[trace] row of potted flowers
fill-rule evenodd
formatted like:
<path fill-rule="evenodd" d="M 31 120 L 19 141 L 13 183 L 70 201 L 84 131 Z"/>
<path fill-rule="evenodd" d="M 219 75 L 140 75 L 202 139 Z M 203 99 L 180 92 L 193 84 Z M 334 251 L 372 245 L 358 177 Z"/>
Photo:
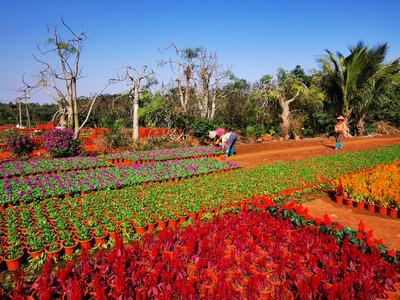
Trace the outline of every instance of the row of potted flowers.
<path fill-rule="evenodd" d="M 105 159 L 113 161 L 126 160 L 133 162 L 152 161 L 158 161 L 174 159 L 179 159 L 195 157 L 204 156 L 211 156 L 223 154 L 218 147 L 210 146 L 197 146 L 193 147 L 183 147 L 181 148 L 163 149 L 147 151 L 127 152 L 121 153 L 115 153 L 102 156 Z"/>
<path fill-rule="evenodd" d="M 95 157 L 87 157 L 79 156 L 77 157 L 64 158 L 42 159 L 34 159 L 15 161 L 0 162 L 0 174 L 4 177 L 27 175 L 41 173 L 47 173 L 59 171 L 87 169 L 91 168 L 112 166 L 110 163 L 102 159 Z"/>
<path fill-rule="evenodd" d="M 120 153 L 96 157 L 90 156 L 86 157 L 82 156 L 66 158 L 40 159 L 35 159 L 23 160 L 0 162 L 0 175 L 7 177 L 43 173 L 48 173 L 57 171 L 78 170 L 100 167 L 112 166 L 107 160 L 115 161 L 124 160 L 128 160 L 136 163 L 146 161 L 155 161 L 179 159 L 194 157 L 219 155 L 221 152 L 218 148 L 211 146 L 202 147 L 201 145 L 197 147 L 185 148 L 165 149 L 150 151 L 144 151 Z"/>
<path fill-rule="evenodd" d="M 145 165 L 123 166 L 75 171 L 67 171 L 62 173 L 52 174 L 40 174 L 21 177 L 4 178 L 0 182 L 0 204 L 3 205 L 8 203 L 27 202 L 48 197 L 63 195 L 94 190 L 109 189 L 156 181 L 163 181 L 171 178 L 176 179 L 200 175 L 223 170 L 228 170 L 239 168 L 239 165 L 235 163 L 203 158 L 196 159 L 178 160 L 172 161 L 154 162 Z"/>
<path fill-rule="evenodd" d="M 371 212 L 375 212 L 376 211 L 383 215 L 389 215 L 395 218 L 399 217 L 400 203 L 400 161 L 395 161 L 390 164 L 382 165 L 366 172 L 362 172 L 357 174 L 350 174 L 342 176 L 335 181 L 337 186 L 335 199 L 337 203 L 346 205 L 350 207 L 356 207 L 360 209 L 366 209 Z"/>
<path fill-rule="evenodd" d="M 312 220 L 301 206 L 290 204 L 278 208 L 268 197 L 254 198 L 250 205 L 253 209 L 234 214 L 227 214 L 206 223 L 197 223 L 182 230 L 164 229 L 154 236 L 145 235 L 140 242 L 135 242 L 129 247 L 122 247 L 122 241 L 117 237 L 115 249 L 107 253 L 99 250 L 95 257 L 89 258 L 84 250 L 78 261 L 72 261 L 56 272 L 52 272 L 51 261 L 47 262 L 33 284 L 25 283 L 22 277 L 16 276 L 15 289 L 1 294 L 4 298 L 12 295 L 54 298 L 77 298 L 118 299 L 122 298 L 193 299 L 199 298 L 216 299 L 265 299 L 322 298 L 335 299 L 345 295 L 351 299 L 382 298 L 396 292 L 398 285 L 398 266 L 384 261 L 376 245 L 360 223 L 360 231 L 351 231 L 331 221 L 328 217 Z M 358 244 L 352 245 L 353 237 Z"/>

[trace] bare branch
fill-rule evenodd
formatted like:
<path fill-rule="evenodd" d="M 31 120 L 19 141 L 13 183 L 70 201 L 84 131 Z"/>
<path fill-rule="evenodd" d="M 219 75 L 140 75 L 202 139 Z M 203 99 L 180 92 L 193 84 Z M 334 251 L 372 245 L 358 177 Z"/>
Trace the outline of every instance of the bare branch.
<path fill-rule="evenodd" d="M 89 110 L 87 113 L 85 120 L 82 123 L 79 128 L 79 131 L 83 128 L 89 119 L 92 109 L 96 101 L 99 96 L 100 95 L 114 82 L 111 80 L 109 80 L 105 86 L 104 86 L 102 90 L 98 92 L 92 100 Z"/>

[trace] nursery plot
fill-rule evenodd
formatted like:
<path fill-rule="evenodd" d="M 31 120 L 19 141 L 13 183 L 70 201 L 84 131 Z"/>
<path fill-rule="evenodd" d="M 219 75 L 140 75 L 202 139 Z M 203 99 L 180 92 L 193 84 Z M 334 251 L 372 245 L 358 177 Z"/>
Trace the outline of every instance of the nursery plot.
<path fill-rule="evenodd" d="M 400 208 L 400 161 L 396 161 L 387 165 L 382 165 L 374 169 L 367 172 L 358 174 L 341 176 L 337 181 L 338 187 L 337 195 L 344 195 L 348 201 L 353 201 L 363 208 L 365 203 L 371 205 L 377 205 L 381 208 L 388 208 L 394 212 L 393 216 L 397 216 L 397 212 Z"/>
<path fill-rule="evenodd" d="M 395 289 L 398 273 L 394 265 L 384 261 L 375 247 L 368 247 L 369 251 L 363 251 L 350 244 L 347 236 L 338 243 L 336 236 L 320 233 L 323 228 L 336 232 L 341 232 L 340 227 L 335 224 L 328 224 L 330 220 L 318 221 L 318 225 L 296 226 L 291 222 L 282 218 L 286 213 L 295 216 L 294 210 L 302 211 L 300 207 L 293 210 L 281 210 L 280 217 L 275 218 L 268 212 L 243 211 L 235 215 L 228 214 L 209 222 L 188 227 L 182 230 L 165 229 L 154 236 L 144 236 L 141 242 L 136 242 L 132 246 L 123 248 L 119 239 L 116 248 L 107 254 L 100 250 L 95 257 L 89 258 L 84 254 L 79 260 L 68 263 L 65 267 L 54 273 L 48 261 L 33 286 L 20 281 L 16 293 L 41 298 L 45 295 L 50 298 L 75 297 L 81 298 L 116 299 L 123 297 L 175 299 L 179 298 L 192 299 L 200 298 L 215 299 L 263 299 L 318 298 L 325 297 L 333 299 L 346 295 L 350 299 L 382 298 Z M 360 239 L 367 239 L 365 232 L 360 231 L 356 234 Z M 300 215 L 296 217 L 306 222 Z"/>
<path fill-rule="evenodd" d="M 33 159 L 18 161 L 14 161 L 0 162 L 0 174 L 4 177 L 27 175 L 39 173 L 47 173 L 56 171 L 75 170 L 86 169 L 100 167 L 113 166 L 108 162 L 104 160 L 94 157 L 85 157 L 80 157 L 63 158 L 43 159 Z"/>
<path fill-rule="evenodd" d="M 178 160 L 173 161 L 155 162 L 144 165 L 124 166 L 86 170 L 70 171 L 54 174 L 42 174 L 19 177 L 5 178 L 0 182 L 0 204 L 15 203 L 18 201 L 29 201 L 41 199 L 49 197 L 88 191 L 95 190 L 116 188 L 126 186 L 155 181 L 161 181 L 172 178 L 175 179 L 186 177 L 199 175 L 217 171 L 237 168 L 240 166 L 231 162 L 226 162 L 203 158 L 196 159 Z"/>
<path fill-rule="evenodd" d="M 121 230 L 125 242 L 134 241 L 136 233 L 153 230 L 157 225 L 160 229 L 167 225 L 173 227 L 177 220 L 185 220 L 190 216 L 193 220 L 211 211 L 218 212 L 222 207 L 235 208 L 244 205 L 245 201 L 255 195 L 283 193 L 292 193 L 298 187 L 310 187 L 314 184 L 341 174 L 371 167 L 379 163 L 390 161 L 399 155 L 394 146 L 383 149 L 314 159 L 298 162 L 265 166 L 250 170 L 240 171 L 168 182 L 149 186 L 141 185 L 115 190 L 102 190 L 82 197 L 77 194 L 76 198 L 52 199 L 4 210 L 1 215 L 0 224 L 5 230 L 5 240 L 8 246 L 5 252 L 11 252 L 14 248 L 14 244 L 21 241 L 28 245 L 34 244 L 36 248 L 69 238 L 71 240 L 78 239 L 82 241 L 89 240 L 94 236 L 101 237 L 106 233 L 110 236 Z M 179 168 L 188 176 L 203 171 L 209 171 L 213 168 L 237 167 L 224 162 L 205 159 L 195 160 L 183 160 L 130 167 L 119 167 L 119 176 L 127 178 L 126 170 L 140 171 L 140 180 L 148 180 L 143 174 L 148 174 L 153 179 L 159 179 L 164 174 L 166 178 L 180 178 L 180 174 L 172 172 L 173 168 Z M 113 176 L 106 184 L 113 186 L 115 178 Z M 42 240 L 43 232 L 47 233 L 46 241 Z M 204 164 L 195 170 L 195 163 Z M 16 250 L 21 250 L 20 245 L 16 245 Z M 361 165 L 355 163 L 362 160 Z M 108 178 L 102 175 L 103 180 Z"/>
<path fill-rule="evenodd" d="M 85 197 L 87 201 L 96 202 L 105 199 L 123 204 L 132 203 L 141 207 L 164 206 L 168 207 L 176 205 L 185 207 L 188 211 L 194 210 L 209 209 L 219 205 L 237 204 L 254 195 L 270 195 L 288 192 L 292 193 L 297 188 L 310 188 L 312 185 L 334 179 L 338 176 L 371 168 L 378 164 L 390 162 L 394 159 L 400 158 L 400 145 L 375 150 L 341 154 L 294 162 L 257 167 L 257 168 L 224 174 L 216 174 L 211 176 L 188 179 L 182 184 L 168 183 L 150 187 L 140 186 L 127 188 L 122 191 L 104 191 Z"/>
<path fill-rule="evenodd" d="M 148 151 L 142 151 L 121 153 L 117 153 L 103 156 L 105 160 L 106 159 L 111 160 L 116 160 L 121 159 L 128 160 L 132 162 L 153 161 L 158 161 L 174 159 L 179 159 L 195 157 L 215 155 L 219 155 L 222 153 L 218 147 L 210 146 L 195 146 L 197 147 L 183 148 L 163 149 Z"/>

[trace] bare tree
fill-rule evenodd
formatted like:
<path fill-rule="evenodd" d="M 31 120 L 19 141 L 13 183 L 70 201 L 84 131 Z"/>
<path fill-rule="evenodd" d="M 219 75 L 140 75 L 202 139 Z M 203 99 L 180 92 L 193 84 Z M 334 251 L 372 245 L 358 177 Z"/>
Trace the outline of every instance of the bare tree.
<path fill-rule="evenodd" d="M 119 81 L 129 81 L 129 87 L 127 92 L 122 95 L 129 95 L 130 98 L 132 98 L 132 108 L 131 112 L 132 116 L 132 130 L 133 128 L 132 136 L 133 142 L 136 144 L 139 138 L 139 98 L 144 89 L 149 86 L 152 82 L 152 77 L 155 73 L 150 69 L 146 65 L 138 69 L 132 67 L 128 65 L 125 68 L 125 74 L 119 77 Z"/>
<path fill-rule="evenodd" d="M 196 106 L 202 118 L 212 119 L 215 114 L 217 100 L 224 97 L 221 89 L 224 79 L 231 78 L 231 73 L 223 68 L 223 66 L 218 64 L 217 55 L 200 47 L 194 48 L 186 48 L 182 49 L 178 48 L 176 44 L 174 42 L 163 51 L 173 48 L 175 51 L 176 59 L 169 59 L 169 64 L 176 74 L 177 90 L 178 96 L 182 110 L 187 113 L 190 109 L 189 104 L 192 103 Z M 184 77 L 184 87 L 182 82 Z"/>
<path fill-rule="evenodd" d="M 47 42 L 51 49 L 44 51 L 39 48 L 42 55 L 47 56 L 48 60 L 40 59 L 34 56 L 35 60 L 45 67 L 39 72 L 39 82 L 49 96 L 59 105 L 59 109 L 53 119 L 58 115 L 60 116 L 60 125 L 62 128 L 66 127 L 74 130 L 74 138 L 77 139 L 81 130 L 88 120 L 90 116 L 92 109 L 98 97 L 114 80 L 109 80 L 101 90 L 92 97 L 90 105 L 83 123 L 79 125 L 79 115 L 77 85 L 78 81 L 82 76 L 80 68 L 80 62 L 82 50 L 82 45 L 87 38 L 85 32 L 74 32 L 62 18 L 62 22 L 64 29 L 70 34 L 67 39 L 62 38 L 57 26 L 49 27 L 48 30 L 50 36 Z M 55 57 L 49 57 L 52 53 Z"/>
<path fill-rule="evenodd" d="M 216 104 L 217 100 L 227 96 L 222 92 L 221 88 L 225 79 L 232 78 L 232 73 L 228 70 L 224 70 L 222 65 L 218 65 L 218 59 L 216 53 L 208 52 L 202 49 L 199 54 L 199 64 L 197 73 L 198 77 L 199 86 L 197 98 L 198 107 L 202 118 L 213 119 L 215 114 Z"/>
<path fill-rule="evenodd" d="M 185 112 L 189 112 L 189 107 L 188 107 L 191 96 L 192 82 L 196 67 L 197 67 L 196 63 L 202 50 L 201 48 L 190 48 L 180 49 L 175 43 L 171 43 L 173 44 L 162 50 L 165 51 L 174 48 L 176 58 L 174 60 L 170 58 L 169 60 L 169 64 L 176 74 L 177 90 L 181 108 Z M 182 77 L 185 81 L 185 85 L 183 88 Z M 160 65 L 164 65 L 163 61 Z"/>
<path fill-rule="evenodd" d="M 178 96 L 182 110 L 187 113 L 187 106 L 188 100 L 187 87 L 186 89 L 186 93 L 184 96 L 182 85 L 182 71 L 183 65 L 181 61 L 181 58 L 182 50 L 178 48 L 176 44 L 172 42 L 172 44 L 164 49 L 162 49 L 162 51 L 166 51 L 172 48 L 174 49 L 176 57 L 174 61 L 171 57 L 169 60 L 169 64 L 174 71 L 176 72 L 176 76 L 177 88 Z M 162 65 L 166 64 L 163 62 L 161 62 L 161 66 Z"/>
<path fill-rule="evenodd" d="M 25 79 L 24 75 L 22 76 L 22 80 L 23 86 L 18 90 L 21 94 L 21 96 L 16 97 L 16 103 L 18 104 L 19 116 L 19 127 L 23 127 L 22 122 L 22 118 L 21 103 L 23 102 L 25 105 L 25 109 L 27 125 L 28 128 L 31 129 L 31 124 L 28 106 L 28 102 L 33 94 L 35 94 L 40 88 L 40 84 L 38 83 L 31 85 L 26 82 Z M 30 135 L 32 135 L 32 133 L 30 130 Z"/>

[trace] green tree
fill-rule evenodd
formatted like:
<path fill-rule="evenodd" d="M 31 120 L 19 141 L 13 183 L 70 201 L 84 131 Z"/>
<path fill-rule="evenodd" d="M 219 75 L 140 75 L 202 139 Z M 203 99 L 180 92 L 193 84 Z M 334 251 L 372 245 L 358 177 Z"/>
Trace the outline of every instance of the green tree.
<path fill-rule="evenodd" d="M 265 83 L 267 87 L 268 95 L 270 97 L 277 100 L 279 104 L 281 110 L 280 115 L 280 135 L 286 139 L 288 139 L 290 135 L 292 128 L 290 120 L 291 116 L 290 104 L 300 97 L 301 94 L 305 94 L 307 92 L 307 88 L 303 81 L 295 75 L 284 70 L 280 68 L 277 74 L 277 80 L 271 80 Z"/>
<path fill-rule="evenodd" d="M 355 46 L 350 48 L 350 54 L 346 56 L 339 52 L 335 56 L 332 51 L 326 50 L 327 56 L 320 59 L 324 77 L 323 87 L 332 107 L 338 107 L 337 113 L 341 113 L 348 120 L 353 112 L 352 118 L 356 121 L 357 125 L 358 131 L 363 131 L 363 121 L 367 112 L 376 97 L 376 93 L 381 93 L 383 87 L 387 82 L 387 78 L 391 76 L 399 71 L 399 60 L 396 59 L 387 64 L 384 63 L 388 47 L 387 43 L 370 48 L 360 42 Z"/>

